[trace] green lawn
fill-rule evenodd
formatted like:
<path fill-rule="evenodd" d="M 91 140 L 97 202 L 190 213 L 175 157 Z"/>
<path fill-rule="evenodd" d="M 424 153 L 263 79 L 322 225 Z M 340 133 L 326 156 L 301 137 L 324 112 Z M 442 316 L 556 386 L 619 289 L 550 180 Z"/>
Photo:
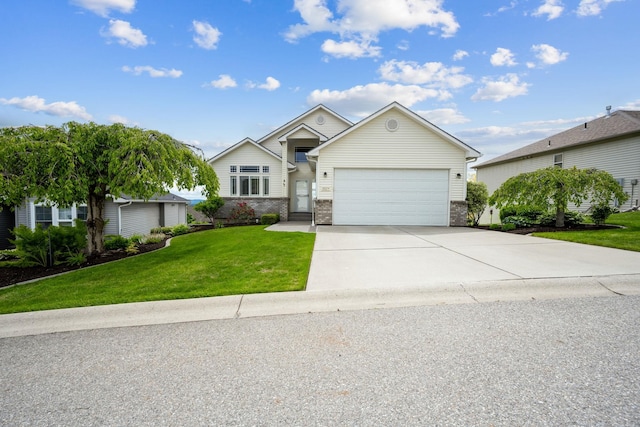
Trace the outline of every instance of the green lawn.
<path fill-rule="evenodd" d="M 73 272 L 33 283 L 0 290 L 0 313 L 5 313 L 147 301 L 203 297 L 237 294 L 304 290 L 306 284 L 316 234 L 309 233 L 270 232 L 264 230 L 265 226 L 246 226 L 203 231 L 174 238 L 168 248 L 131 258 Z"/>
<path fill-rule="evenodd" d="M 554 232 L 534 233 L 534 236 L 567 241 L 622 249 L 636 251 L 640 251 L 640 211 L 614 214 L 607 219 L 607 224 L 623 225 L 626 228 L 604 230 L 588 231 Z"/>

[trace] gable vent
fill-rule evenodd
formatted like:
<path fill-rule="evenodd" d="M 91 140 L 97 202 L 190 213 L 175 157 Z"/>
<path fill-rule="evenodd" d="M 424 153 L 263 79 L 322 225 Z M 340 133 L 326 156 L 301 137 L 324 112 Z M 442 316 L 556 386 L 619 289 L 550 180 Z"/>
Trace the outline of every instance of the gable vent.
<path fill-rule="evenodd" d="M 319 125 L 323 125 L 325 123 L 325 119 L 323 115 L 318 115 L 316 118 L 316 123 Z"/>
<path fill-rule="evenodd" d="M 399 123 L 396 119 L 392 118 L 386 121 L 385 126 L 388 131 L 392 132 L 396 131 L 399 127 Z"/>

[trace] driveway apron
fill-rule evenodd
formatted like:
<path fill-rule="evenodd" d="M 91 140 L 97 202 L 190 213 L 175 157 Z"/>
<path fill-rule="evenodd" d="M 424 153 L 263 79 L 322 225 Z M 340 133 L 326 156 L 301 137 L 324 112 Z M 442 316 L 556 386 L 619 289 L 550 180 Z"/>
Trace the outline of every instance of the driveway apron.
<path fill-rule="evenodd" d="M 582 277 L 640 274 L 640 253 L 513 234 L 467 228 L 444 227 L 396 226 L 318 226 L 307 290 L 425 287 L 450 283 L 465 283 L 522 279 Z"/>

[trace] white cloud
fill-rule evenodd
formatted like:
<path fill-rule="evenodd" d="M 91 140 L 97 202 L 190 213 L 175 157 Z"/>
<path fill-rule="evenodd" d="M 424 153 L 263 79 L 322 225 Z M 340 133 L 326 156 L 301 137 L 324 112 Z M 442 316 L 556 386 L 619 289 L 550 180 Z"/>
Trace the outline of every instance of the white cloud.
<path fill-rule="evenodd" d="M 33 112 L 41 112 L 49 115 L 63 117 L 76 117 L 87 121 L 92 119 L 91 115 L 87 113 L 85 108 L 79 105 L 75 101 L 67 102 L 55 102 L 48 104 L 46 103 L 45 99 L 35 96 L 28 96 L 23 98 L 19 98 L 15 97 L 10 99 L 0 98 L 0 103 L 7 105 L 11 105 L 21 109 Z"/>
<path fill-rule="evenodd" d="M 636 99 L 638 100 L 628 102 L 628 103 L 617 108 L 617 109 L 630 110 L 640 110 L 640 99 Z"/>
<path fill-rule="evenodd" d="M 247 83 L 247 87 L 252 89 L 253 88 L 263 89 L 269 91 L 273 91 L 279 88 L 281 84 L 278 80 L 270 76 L 266 79 L 265 83 L 259 84 L 251 81 Z"/>
<path fill-rule="evenodd" d="M 490 57 L 490 61 L 493 66 L 514 66 L 518 64 L 514 59 L 514 54 L 508 49 L 499 47 L 494 54 Z"/>
<path fill-rule="evenodd" d="M 225 74 L 221 74 L 217 80 L 214 80 L 205 86 L 210 86 L 219 89 L 224 89 L 237 87 L 237 82 L 229 75 Z"/>
<path fill-rule="evenodd" d="M 343 91 L 325 89 L 312 91 L 306 101 L 310 105 L 324 104 L 347 115 L 358 117 L 365 117 L 380 108 L 392 102 L 396 101 L 409 108 L 415 104 L 429 98 L 438 98 L 442 93 L 434 89 L 426 88 L 416 85 L 403 85 L 399 84 L 391 85 L 387 83 L 373 83 L 366 85 L 359 85 Z"/>
<path fill-rule="evenodd" d="M 401 40 L 397 45 L 396 47 L 400 50 L 405 51 L 409 50 L 410 46 L 410 45 L 409 41 L 405 40 Z"/>
<path fill-rule="evenodd" d="M 511 1 L 509 5 L 500 7 L 495 13 L 487 13 L 483 16 L 489 16 L 487 17 L 495 16 L 499 14 L 515 8 L 519 2 L 515 1 Z"/>
<path fill-rule="evenodd" d="M 339 42 L 329 39 L 322 44 L 321 49 L 323 52 L 338 58 L 350 58 L 352 59 L 364 57 L 376 57 L 380 56 L 381 47 L 377 46 L 371 46 L 371 43 L 367 41 L 358 42 L 353 40 L 349 41 Z"/>
<path fill-rule="evenodd" d="M 136 0 L 71 0 L 71 3 L 83 8 L 91 11 L 101 16 L 106 17 L 110 10 L 116 10 L 125 13 L 131 13 L 135 6 Z"/>
<path fill-rule="evenodd" d="M 118 39 L 118 43 L 124 46 L 134 48 L 146 46 L 148 43 L 147 38 L 141 30 L 131 27 L 130 23 L 126 21 L 112 19 L 109 22 L 109 27 L 107 31 L 101 31 L 103 37 L 113 37 Z"/>
<path fill-rule="evenodd" d="M 200 47 L 209 50 L 217 49 L 217 45 L 222 34 L 217 28 L 212 27 L 209 23 L 195 20 L 192 23 L 193 27 L 193 31 L 197 34 L 193 37 L 194 42 Z"/>
<path fill-rule="evenodd" d="M 464 67 L 452 67 L 448 68 L 440 62 L 428 62 L 421 65 L 412 61 L 403 61 L 391 60 L 382 64 L 378 70 L 382 78 L 389 81 L 411 84 L 425 85 L 434 88 L 444 90 L 451 88 L 456 89 L 464 86 L 474 81 L 470 76 L 462 74 Z"/>
<path fill-rule="evenodd" d="M 314 33 L 327 32 L 338 34 L 342 37 L 342 43 L 356 40 L 360 43 L 376 40 L 379 32 L 395 29 L 411 31 L 422 26 L 440 29 L 442 37 L 452 37 L 460 27 L 453 13 L 442 9 L 443 0 L 398 0 L 394 1 L 346 0 L 337 0 L 334 13 L 327 5 L 327 0 L 294 0 L 294 8 L 301 16 L 303 23 L 292 25 L 284 35 L 286 40 L 292 42 Z M 366 49 L 365 54 L 371 54 Z"/>
<path fill-rule="evenodd" d="M 150 66 L 136 66 L 132 68 L 128 66 L 123 66 L 122 71 L 130 73 L 136 75 L 140 75 L 146 71 L 150 77 L 155 78 L 168 77 L 173 78 L 177 78 L 181 77 L 183 73 L 181 70 L 171 69 L 170 70 L 165 68 L 160 69 L 156 69 Z"/>
<path fill-rule="evenodd" d="M 470 55 L 469 54 L 467 51 L 461 50 L 457 50 L 454 54 L 452 58 L 454 61 L 458 61 L 461 60 L 466 57 Z"/>
<path fill-rule="evenodd" d="M 560 0 L 544 0 L 542 5 L 531 15 L 536 16 L 541 16 L 546 15 L 548 21 L 560 17 L 564 10 L 564 6 Z"/>
<path fill-rule="evenodd" d="M 121 124 L 130 126 L 131 125 L 138 125 L 127 118 L 123 116 L 117 115 L 111 115 L 108 117 L 108 121 L 113 124 L 114 123 L 119 123 Z"/>
<path fill-rule="evenodd" d="M 611 3 L 617 1 L 625 1 L 623 0 L 581 0 L 576 12 L 578 16 L 595 16 L 600 15 L 605 8 Z"/>
<path fill-rule="evenodd" d="M 466 123 L 470 121 L 470 119 L 466 118 L 462 113 L 457 110 L 453 108 L 442 108 L 440 109 L 429 110 L 421 111 L 417 111 L 417 115 L 418 114 L 426 119 L 431 122 L 439 126 Z"/>
<path fill-rule="evenodd" d="M 491 80 L 488 78 L 483 78 L 483 87 L 479 88 L 475 94 L 470 98 L 474 101 L 490 101 L 499 102 L 511 97 L 521 96 L 527 94 L 530 84 L 524 82 L 520 82 L 519 77 L 515 74 L 510 73 L 504 76 L 502 76 L 497 80 Z"/>
<path fill-rule="evenodd" d="M 538 45 L 533 45 L 531 49 L 543 65 L 553 65 L 566 60 L 569 54 L 567 52 L 563 52 L 554 47 L 547 44 L 540 44 Z"/>

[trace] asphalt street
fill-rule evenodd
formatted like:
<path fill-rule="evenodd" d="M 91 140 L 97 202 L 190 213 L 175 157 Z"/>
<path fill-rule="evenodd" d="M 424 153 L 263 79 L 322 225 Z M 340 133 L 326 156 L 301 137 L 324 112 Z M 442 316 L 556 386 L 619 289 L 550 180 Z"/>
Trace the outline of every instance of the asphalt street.
<path fill-rule="evenodd" d="M 66 332 L 0 339 L 0 426 L 199 425 L 428 425 L 501 426 L 588 425 L 625 426 L 640 425 L 640 296 L 611 296 L 427 306 L 280 315 Z"/>

